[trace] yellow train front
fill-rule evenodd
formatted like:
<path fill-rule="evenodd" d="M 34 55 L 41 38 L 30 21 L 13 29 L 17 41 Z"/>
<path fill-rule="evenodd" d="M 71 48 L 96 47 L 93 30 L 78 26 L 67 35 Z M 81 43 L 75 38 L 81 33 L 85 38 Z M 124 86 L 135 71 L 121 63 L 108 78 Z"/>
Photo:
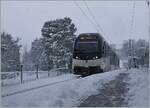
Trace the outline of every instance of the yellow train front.
<path fill-rule="evenodd" d="M 114 52 L 108 44 L 103 38 L 100 34 L 96 33 L 82 33 L 84 34 L 80 34 L 76 39 L 74 44 L 72 68 L 74 72 L 74 74 L 85 76 L 97 73 L 99 73 L 111 70 L 111 69 L 115 69 L 119 67 L 119 59 L 115 52 Z"/>

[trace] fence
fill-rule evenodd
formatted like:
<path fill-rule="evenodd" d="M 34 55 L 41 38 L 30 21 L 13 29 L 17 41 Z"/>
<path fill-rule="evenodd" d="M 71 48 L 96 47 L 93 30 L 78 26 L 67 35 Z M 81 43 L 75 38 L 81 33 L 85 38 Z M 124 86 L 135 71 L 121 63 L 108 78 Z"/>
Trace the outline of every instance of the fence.
<path fill-rule="evenodd" d="M 16 84 L 20 84 L 21 82 L 21 84 L 27 82 L 34 80 L 35 80 L 48 77 L 54 77 L 69 73 L 71 73 L 71 70 L 64 68 L 59 68 L 55 69 L 51 69 L 50 71 L 39 71 L 37 68 L 36 71 L 22 71 L 22 69 L 19 70 L 21 71 L 7 72 L 1 72 L 1 82 L 2 84 L 0 85 L 4 86 L 8 86 Z"/>

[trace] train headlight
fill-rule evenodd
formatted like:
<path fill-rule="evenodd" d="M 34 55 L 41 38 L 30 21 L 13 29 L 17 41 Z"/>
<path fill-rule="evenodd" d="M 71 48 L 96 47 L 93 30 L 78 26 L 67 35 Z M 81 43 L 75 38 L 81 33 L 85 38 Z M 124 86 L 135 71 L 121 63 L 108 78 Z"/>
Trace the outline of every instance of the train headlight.
<path fill-rule="evenodd" d="M 98 56 L 94 56 L 96 57 L 93 57 L 93 59 L 98 59 Z"/>
<path fill-rule="evenodd" d="M 77 55 L 75 58 L 78 59 Z"/>

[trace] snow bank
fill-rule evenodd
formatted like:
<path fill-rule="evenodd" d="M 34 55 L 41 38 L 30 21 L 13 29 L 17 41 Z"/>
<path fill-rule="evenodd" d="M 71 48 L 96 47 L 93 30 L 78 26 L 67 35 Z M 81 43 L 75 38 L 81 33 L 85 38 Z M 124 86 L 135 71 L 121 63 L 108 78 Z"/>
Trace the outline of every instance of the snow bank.
<path fill-rule="evenodd" d="M 64 71 L 60 71 L 60 69 L 65 70 L 67 69 L 61 68 L 58 69 L 52 69 L 49 73 L 49 77 L 48 75 L 48 71 L 39 71 L 38 74 L 38 78 L 40 79 L 50 77 L 52 78 L 58 76 L 65 74 L 68 74 L 69 72 L 70 71 L 62 72 Z M 9 75 L 10 75 L 15 73 L 19 75 L 16 75 L 16 77 L 10 79 L 6 79 L 2 80 L 1 81 L 2 86 L 13 86 L 21 83 L 21 76 L 20 72 L 3 72 L 4 75 L 5 73 Z M 23 71 L 23 82 L 25 83 L 36 80 L 37 78 L 37 76 L 36 71 Z"/>
<path fill-rule="evenodd" d="M 1 90 L 2 95 L 10 94 L 16 92 L 29 89 L 38 87 L 44 85 L 56 83 L 62 81 L 71 79 L 76 78 L 76 76 L 72 74 L 67 74 L 65 75 L 64 75 L 56 77 L 50 78 L 52 77 L 46 77 L 45 79 L 41 79 L 35 80 L 31 82 L 21 84 L 17 85 L 7 86 L 2 87 Z"/>
<path fill-rule="evenodd" d="M 49 86 L 44 87 L 34 90 L 26 92 L 19 94 L 14 95 L 2 98 L 2 106 L 9 106 L 13 107 L 20 106 L 24 107 L 31 106 L 46 106 L 57 107 L 64 106 L 62 107 L 73 106 L 78 106 L 82 99 L 86 98 L 91 95 L 96 94 L 98 93 L 98 89 L 104 84 L 112 80 L 121 72 L 126 71 L 122 69 L 123 70 L 117 70 L 103 73 L 99 74 L 92 75 L 84 78 L 77 79 L 64 82 Z M 47 82 L 51 80 L 49 79 L 44 79 L 48 81 Z M 61 79 L 61 77 L 58 78 Z M 37 83 L 39 83 L 38 81 Z M 56 79 L 55 80 L 56 82 Z"/>
<path fill-rule="evenodd" d="M 129 76 L 129 82 L 128 80 L 129 85 L 129 87 L 128 85 L 129 91 L 127 97 L 129 99 L 128 102 L 128 106 L 133 107 L 148 107 L 148 94 L 149 96 L 148 89 L 148 85 L 149 87 L 148 80 L 148 70 L 144 69 L 132 69 L 127 72 L 130 73 Z"/>

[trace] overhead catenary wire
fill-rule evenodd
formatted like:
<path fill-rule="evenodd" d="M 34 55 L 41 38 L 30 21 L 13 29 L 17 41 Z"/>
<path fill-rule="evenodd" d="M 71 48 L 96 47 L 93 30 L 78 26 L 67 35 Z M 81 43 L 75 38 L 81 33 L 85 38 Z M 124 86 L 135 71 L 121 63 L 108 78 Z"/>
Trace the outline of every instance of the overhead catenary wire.
<path fill-rule="evenodd" d="M 105 37 L 106 35 L 106 34 L 102 28 L 99 24 L 97 20 L 96 19 L 96 18 L 92 12 L 90 8 L 86 2 L 86 0 L 83 0 L 84 3 L 89 13 L 92 17 L 99 30 L 99 32 L 101 35 L 100 30 Z M 108 39 L 111 44 L 111 41 L 108 37 Z"/>
<path fill-rule="evenodd" d="M 85 0 L 83 0 L 83 1 L 85 5 L 88 10 L 88 11 L 92 17 L 94 21 L 97 26 L 101 31 L 105 36 L 105 34 L 103 30 L 99 24 L 91 10 Z"/>
<path fill-rule="evenodd" d="M 90 21 L 93 26 L 94 24 L 96 31 L 97 29 L 97 32 L 101 34 L 100 31 L 101 29 L 101 33 L 102 32 L 105 37 L 106 35 L 101 27 L 97 21 L 95 17 L 92 12 L 88 6 L 86 2 L 85 3 L 86 7 L 91 15 L 93 20 L 91 20 L 81 7 L 79 5 L 75 0 L 74 2 L 75 4 L 80 10 L 86 18 Z M 110 44 L 111 42 L 109 38 Z M 94 23 L 93 21 L 94 19 Z"/>
<path fill-rule="evenodd" d="M 74 3 L 79 9 L 82 13 L 87 19 L 88 20 L 89 20 L 92 25 L 93 25 L 97 32 L 99 32 L 99 31 L 95 25 L 94 23 L 83 10 L 80 6 L 76 1 L 73 1 Z"/>

